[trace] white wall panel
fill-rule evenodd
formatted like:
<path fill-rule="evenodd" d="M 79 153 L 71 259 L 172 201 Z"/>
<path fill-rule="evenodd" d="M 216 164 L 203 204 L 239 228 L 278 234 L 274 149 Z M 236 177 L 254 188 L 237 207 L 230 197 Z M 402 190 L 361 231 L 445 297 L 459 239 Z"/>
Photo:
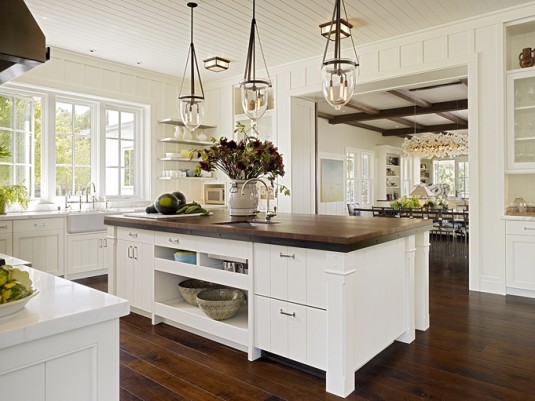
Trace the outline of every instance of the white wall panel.
<path fill-rule="evenodd" d="M 119 91 L 122 93 L 130 95 L 134 95 L 135 93 L 135 77 L 129 74 L 120 73 L 120 84 Z"/>
<path fill-rule="evenodd" d="M 386 71 L 394 69 L 399 68 L 399 47 L 379 51 L 379 71 Z"/>
<path fill-rule="evenodd" d="M 64 63 L 64 81 L 70 84 L 79 86 L 83 86 L 84 82 L 84 65 L 66 60 Z"/>
<path fill-rule="evenodd" d="M 448 38 L 448 53 L 449 57 L 455 57 L 461 55 L 469 54 L 473 52 L 474 41 L 473 40 L 473 31 L 470 30 L 449 35 Z"/>
<path fill-rule="evenodd" d="M 149 80 L 145 78 L 138 77 L 134 77 L 135 81 L 135 95 L 138 96 L 148 98 L 150 97 L 150 80 Z"/>
<path fill-rule="evenodd" d="M 104 69 L 103 72 L 103 89 L 113 92 L 119 92 L 120 86 L 120 72 Z"/>
<path fill-rule="evenodd" d="M 403 67 L 411 66 L 422 62 L 422 47 L 421 42 L 417 42 L 404 45 L 400 46 L 400 66 Z"/>
<path fill-rule="evenodd" d="M 296 70 L 291 72 L 291 89 L 295 89 L 304 88 L 306 85 L 306 69 L 304 68 L 302 69 Z"/>
<path fill-rule="evenodd" d="M 306 68 L 306 83 L 308 87 L 320 86 L 321 84 L 321 72 L 318 63 L 318 66 L 313 66 Z"/>
<path fill-rule="evenodd" d="M 424 62 L 430 62 L 444 59 L 446 56 L 446 44 L 447 40 L 443 37 L 439 37 L 423 41 L 423 56 Z"/>
<path fill-rule="evenodd" d="M 102 86 L 102 69 L 95 67 L 87 65 L 85 67 L 84 81 L 84 85 L 88 87 L 92 87 L 101 88 Z"/>
<path fill-rule="evenodd" d="M 379 67 L 378 54 L 377 52 L 371 52 L 369 53 L 359 54 L 359 60 L 360 64 L 359 71 L 359 75 L 362 76 L 371 75 L 379 71 Z"/>

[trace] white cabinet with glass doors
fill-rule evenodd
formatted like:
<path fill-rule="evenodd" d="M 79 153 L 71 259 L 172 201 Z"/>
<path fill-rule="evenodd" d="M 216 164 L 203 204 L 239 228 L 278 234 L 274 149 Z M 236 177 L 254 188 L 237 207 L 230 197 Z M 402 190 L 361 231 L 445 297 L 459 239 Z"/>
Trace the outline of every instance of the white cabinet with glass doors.
<path fill-rule="evenodd" d="M 514 172 L 535 172 L 535 67 L 521 70 L 515 70 L 507 73 L 507 170 Z"/>

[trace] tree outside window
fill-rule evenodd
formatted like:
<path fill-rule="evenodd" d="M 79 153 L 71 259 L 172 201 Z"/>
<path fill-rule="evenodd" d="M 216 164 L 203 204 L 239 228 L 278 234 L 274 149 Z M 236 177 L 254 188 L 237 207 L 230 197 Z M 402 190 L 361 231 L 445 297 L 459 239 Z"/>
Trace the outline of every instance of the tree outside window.
<path fill-rule="evenodd" d="M 87 105 L 68 102 L 56 102 L 56 196 L 64 196 L 68 193 L 74 194 L 83 190 L 91 180 L 91 152 L 92 130 L 92 108 Z"/>
<path fill-rule="evenodd" d="M 4 184 L 22 184 L 27 187 L 32 198 L 40 197 L 41 189 L 41 170 L 40 166 L 41 156 L 40 140 L 41 136 L 41 98 L 29 96 L 0 94 L 0 142 L 12 156 L 0 160 L 0 182 Z"/>

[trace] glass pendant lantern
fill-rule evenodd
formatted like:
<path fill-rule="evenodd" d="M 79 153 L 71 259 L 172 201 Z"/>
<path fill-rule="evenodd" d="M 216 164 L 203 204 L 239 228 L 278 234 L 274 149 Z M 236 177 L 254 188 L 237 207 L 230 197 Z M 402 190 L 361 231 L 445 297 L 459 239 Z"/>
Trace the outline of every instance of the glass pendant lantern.
<path fill-rule="evenodd" d="M 205 111 L 205 103 L 204 92 L 200 76 L 193 39 L 193 9 L 197 7 L 197 3 L 190 2 L 186 5 L 191 8 L 191 39 L 185 68 L 179 97 L 179 110 L 181 119 L 185 126 L 191 131 L 192 131 L 199 127 L 203 122 Z M 190 70 L 190 94 L 182 95 L 186 73 L 188 69 L 188 65 Z M 196 86 L 199 86 L 196 94 Z"/>
<path fill-rule="evenodd" d="M 337 110 L 349 102 L 354 92 L 356 82 L 357 70 L 359 63 L 352 36 L 350 35 L 353 45 L 353 49 L 355 53 L 355 60 L 341 57 L 341 34 L 342 30 L 341 23 L 341 6 L 344 0 L 336 0 L 333 14 L 331 22 L 331 28 L 328 35 L 323 58 L 322 75 L 322 88 L 323 94 L 327 102 Z M 332 59 L 326 59 L 329 45 L 334 35 L 334 54 Z"/>
<path fill-rule="evenodd" d="M 245 113 L 250 119 L 255 120 L 261 118 L 267 109 L 269 100 L 269 94 L 271 86 L 271 81 L 265 60 L 261 44 L 255 17 L 255 0 L 253 0 L 253 15 L 251 23 L 250 35 L 248 49 L 245 72 L 243 79 L 240 83 L 241 97 L 242 107 Z M 256 37 L 257 35 L 261 54 L 263 60 L 267 78 L 258 78 L 256 75 Z"/>

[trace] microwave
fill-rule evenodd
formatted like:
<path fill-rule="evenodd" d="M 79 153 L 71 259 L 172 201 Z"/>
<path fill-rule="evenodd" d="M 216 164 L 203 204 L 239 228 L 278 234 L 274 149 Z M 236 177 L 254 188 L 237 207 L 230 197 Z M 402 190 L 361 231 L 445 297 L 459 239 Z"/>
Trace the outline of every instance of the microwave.
<path fill-rule="evenodd" d="M 204 204 L 214 204 L 225 205 L 225 184 L 206 184 L 204 187 Z"/>

